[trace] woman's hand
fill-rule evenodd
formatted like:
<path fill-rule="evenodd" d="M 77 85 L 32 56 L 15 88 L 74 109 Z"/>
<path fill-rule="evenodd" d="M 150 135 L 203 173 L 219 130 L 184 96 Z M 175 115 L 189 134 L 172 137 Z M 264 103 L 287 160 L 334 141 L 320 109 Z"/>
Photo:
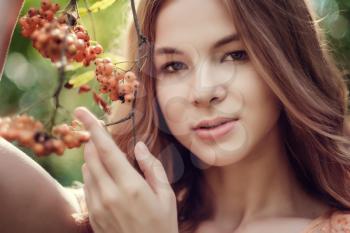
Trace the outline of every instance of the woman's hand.
<path fill-rule="evenodd" d="M 142 142 L 138 142 L 135 148 L 135 155 L 138 163 L 145 176 L 145 179 L 134 169 L 127 159 L 125 155 L 115 143 L 97 119 L 85 108 L 78 108 L 75 112 L 75 116 L 83 123 L 85 127 L 91 134 L 91 140 L 85 145 L 84 152 L 85 163 L 82 168 L 84 183 L 84 190 L 91 223 L 92 227 L 96 233 L 162 233 L 167 232 L 174 233 L 178 233 L 176 202 L 175 195 L 169 183 L 164 169 L 160 161 L 153 156 Z"/>

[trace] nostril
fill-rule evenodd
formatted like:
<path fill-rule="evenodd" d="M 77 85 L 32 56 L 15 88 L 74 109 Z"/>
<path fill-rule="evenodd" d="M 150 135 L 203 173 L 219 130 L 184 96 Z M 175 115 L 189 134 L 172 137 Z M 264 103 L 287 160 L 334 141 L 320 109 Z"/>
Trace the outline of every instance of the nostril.
<path fill-rule="evenodd" d="M 218 101 L 220 99 L 217 97 L 213 97 L 210 101 L 210 103 L 214 103 Z"/>

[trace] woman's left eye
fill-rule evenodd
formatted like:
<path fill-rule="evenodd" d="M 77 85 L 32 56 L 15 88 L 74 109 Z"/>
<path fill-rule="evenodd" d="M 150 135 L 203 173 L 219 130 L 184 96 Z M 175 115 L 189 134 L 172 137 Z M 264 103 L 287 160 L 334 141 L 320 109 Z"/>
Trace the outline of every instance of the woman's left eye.
<path fill-rule="evenodd" d="M 248 55 L 246 51 L 242 50 L 238 50 L 240 51 L 233 51 L 225 54 L 222 60 L 220 61 L 244 61 L 248 59 Z"/>

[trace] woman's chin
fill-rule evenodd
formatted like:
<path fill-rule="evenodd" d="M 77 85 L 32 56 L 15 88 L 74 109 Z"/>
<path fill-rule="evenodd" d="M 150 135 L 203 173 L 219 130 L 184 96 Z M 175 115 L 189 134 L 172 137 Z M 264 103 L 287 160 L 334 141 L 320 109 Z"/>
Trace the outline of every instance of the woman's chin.
<path fill-rule="evenodd" d="M 213 166 L 227 166 L 236 163 L 240 161 L 245 157 L 247 153 L 246 150 L 248 148 L 244 147 L 227 149 L 227 147 L 223 147 L 213 148 L 214 147 L 206 148 L 203 147 L 201 148 L 196 147 L 198 148 L 192 148 L 191 150 L 193 154 L 192 155 L 192 161 L 195 166 L 202 169 L 206 169 Z"/>

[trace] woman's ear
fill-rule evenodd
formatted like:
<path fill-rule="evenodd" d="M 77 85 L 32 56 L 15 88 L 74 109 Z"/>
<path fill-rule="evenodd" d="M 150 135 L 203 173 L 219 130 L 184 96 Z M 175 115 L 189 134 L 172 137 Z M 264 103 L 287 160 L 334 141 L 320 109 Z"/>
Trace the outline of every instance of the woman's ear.
<path fill-rule="evenodd" d="M 8 50 L 11 40 L 16 23 L 18 19 L 19 14 L 24 2 L 23 0 L 13 0 L 9 1 L 1 1 L 0 6 L 0 15 L 2 15 L 2 19 L 0 22 L 0 81 L 2 76 L 5 61 Z"/>

